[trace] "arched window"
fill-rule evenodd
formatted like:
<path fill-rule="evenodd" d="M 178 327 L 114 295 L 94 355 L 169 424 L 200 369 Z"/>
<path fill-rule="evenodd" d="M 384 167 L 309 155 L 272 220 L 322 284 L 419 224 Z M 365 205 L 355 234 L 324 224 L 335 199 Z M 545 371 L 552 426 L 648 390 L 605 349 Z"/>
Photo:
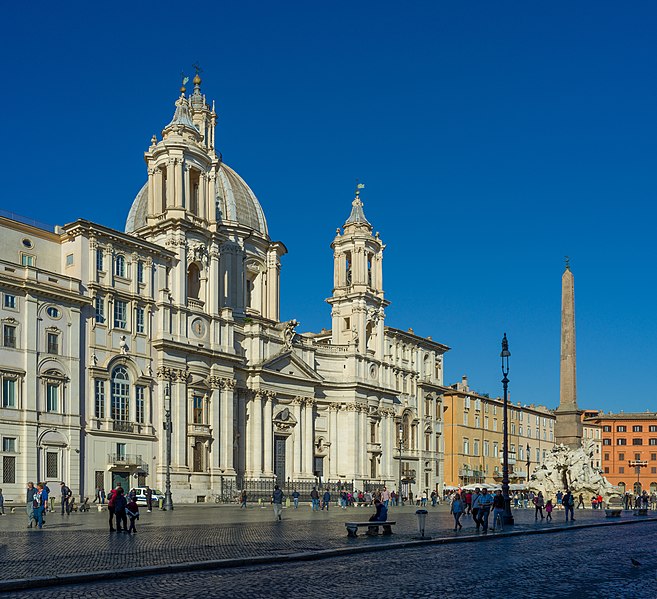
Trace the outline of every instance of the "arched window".
<path fill-rule="evenodd" d="M 350 286 L 352 282 L 352 263 L 351 252 L 347 252 L 345 258 L 346 262 L 345 266 L 346 270 L 346 286 Z"/>
<path fill-rule="evenodd" d="M 196 264 L 192 264 L 188 267 L 187 280 L 187 288 L 188 298 L 199 299 L 200 287 L 200 270 Z"/>
<path fill-rule="evenodd" d="M 116 421 L 127 422 L 129 419 L 129 409 L 130 387 L 129 375 L 125 367 L 119 366 L 112 371 L 111 384 L 111 418 Z"/>
<path fill-rule="evenodd" d="M 115 276 L 121 277 L 125 278 L 126 274 L 126 266 L 125 257 L 122 255 L 117 255 L 115 259 Z"/>
<path fill-rule="evenodd" d="M 411 443 L 412 442 L 411 435 L 411 423 L 412 419 L 411 415 L 408 411 L 403 417 L 403 442 L 406 449 L 412 448 Z"/>

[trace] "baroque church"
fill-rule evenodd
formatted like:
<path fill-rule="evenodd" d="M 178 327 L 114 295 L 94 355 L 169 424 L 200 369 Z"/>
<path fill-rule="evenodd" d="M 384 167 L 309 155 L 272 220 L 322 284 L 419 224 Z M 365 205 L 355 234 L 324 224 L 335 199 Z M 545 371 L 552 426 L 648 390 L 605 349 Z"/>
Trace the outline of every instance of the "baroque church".
<path fill-rule="evenodd" d="M 173 502 L 209 501 L 213 496 L 230 496 L 240 488 L 271 487 L 275 482 L 299 488 L 340 482 L 358 489 L 386 485 L 406 493 L 443 488 L 442 392 L 445 345 L 384 324 L 388 302 L 383 291 L 383 242 L 366 218 L 358 189 L 347 218 L 332 242 L 334 269 L 330 330 L 301 334 L 296 320 L 280 322 L 281 257 L 287 252 L 284 243 L 271 240 L 262 206 L 245 181 L 223 161 L 215 141 L 217 115 L 201 91 L 201 80 L 197 73 L 191 95 L 182 87 L 172 118 L 159 139 L 154 136 L 145 154 L 147 179 L 130 208 L 124 233 L 82 219 L 53 230 L 1 217 L 0 266 L 2 344 L 0 348 L 2 465 L 1 479 L 5 497 L 21 498 L 26 480 L 66 481 L 76 495 L 92 497 L 96 488 L 146 485 L 163 490 L 167 463 L 165 409 L 171 417 L 170 473 Z"/>

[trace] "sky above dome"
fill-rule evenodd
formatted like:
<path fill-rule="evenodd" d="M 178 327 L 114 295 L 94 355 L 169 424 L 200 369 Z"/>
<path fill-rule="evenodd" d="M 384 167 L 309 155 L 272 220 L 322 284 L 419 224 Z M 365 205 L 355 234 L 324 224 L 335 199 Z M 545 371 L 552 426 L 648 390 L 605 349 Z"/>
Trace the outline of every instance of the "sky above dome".
<path fill-rule="evenodd" d="M 201 63 L 204 93 L 218 105 L 217 145 L 227 162 L 248 182 L 264 209 L 272 239 L 283 241 L 290 253 L 282 259 L 282 319 L 298 318 L 304 331 L 330 327 L 330 307 L 322 301 L 331 294 L 333 262 L 330 240 L 349 215 L 357 178 L 366 185 L 362 195 L 365 214 L 386 244 L 383 285 L 390 302 L 385 323 L 449 345 L 444 382 L 451 385 L 466 373 L 472 389 L 495 396 L 501 394 L 499 354 L 503 332 L 508 334 L 511 354 L 510 391 L 511 401 L 557 407 L 559 388 L 560 298 L 564 256 L 569 254 L 575 278 L 579 407 L 631 411 L 657 409 L 657 327 L 654 315 L 657 280 L 654 258 L 657 140 L 657 3 L 641 1 L 622 6 L 612 2 L 481 2 L 206 3 L 201 5 L 122 3 L 11 3 L 4 6 L 0 59 L 5 82 L 0 102 L 5 119 L 0 149 L 3 177 L 1 208 L 47 223 L 62 224 L 81 217 L 121 230 L 132 202 L 147 177 L 142 153 L 172 118 L 182 70 L 192 78 L 194 61 Z"/>

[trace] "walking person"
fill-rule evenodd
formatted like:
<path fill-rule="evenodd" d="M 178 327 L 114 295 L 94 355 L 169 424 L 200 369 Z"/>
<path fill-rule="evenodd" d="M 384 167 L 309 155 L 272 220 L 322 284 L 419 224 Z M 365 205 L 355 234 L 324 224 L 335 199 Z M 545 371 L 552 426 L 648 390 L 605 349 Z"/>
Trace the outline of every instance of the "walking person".
<path fill-rule="evenodd" d="M 3 516 L 5 515 L 4 508 L 4 498 L 1 487 L 0 489 L 0 515 Z"/>
<path fill-rule="evenodd" d="M 106 494 L 104 488 L 101 487 L 100 492 L 100 499 L 101 505 L 104 505 L 106 500 Z"/>
<path fill-rule="evenodd" d="M 472 512 L 472 503 L 473 497 L 472 493 L 468 490 L 461 492 L 462 499 L 464 498 L 465 507 L 464 512 L 466 515 L 470 515 Z"/>
<path fill-rule="evenodd" d="M 327 487 L 323 496 L 322 507 L 322 512 L 326 507 L 327 512 L 329 511 L 331 496 L 330 492 L 328 488 Z"/>
<path fill-rule="evenodd" d="M 72 493 L 70 489 L 64 482 L 60 482 L 61 508 L 61 514 L 64 515 L 65 513 L 70 516 L 70 500 L 72 496 Z"/>
<path fill-rule="evenodd" d="M 480 506 L 479 517 L 483 533 L 487 533 L 488 529 L 488 523 L 489 517 L 493 502 L 493 496 L 488 493 L 488 489 L 485 487 L 483 487 L 479 502 Z"/>
<path fill-rule="evenodd" d="M 153 493 L 152 489 L 148 486 L 147 485 L 145 492 L 146 499 L 147 505 L 147 512 L 152 512 L 153 494 Z"/>
<path fill-rule="evenodd" d="M 126 512 L 127 502 L 124 491 L 121 487 L 117 487 L 117 493 L 114 500 L 114 512 L 116 520 L 116 528 L 117 532 L 127 532 L 127 516 Z"/>
<path fill-rule="evenodd" d="M 293 501 L 294 505 L 294 509 L 298 509 L 299 501 L 300 497 L 300 493 L 295 489 L 292 494 Z"/>
<path fill-rule="evenodd" d="M 537 521 L 539 512 L 540 512 L 540 516 L 542 521 L 544 518 L 543 512 L 544 504 L 544 500 L 543 495 L 541 491 L 537 494 L 534 499 L 535 511 L 535 521 Z"/>
<path fill-rule="evenodd" d="M 281 522 L 282 518 L 282 506 L 284 495 L 282 490 L 276 484 L 272 497 L 272 502 L 275 519 Z"/>
<path fill-rule="evenodd" d="M 552 514 L 551 516 L 554 507 L 551 499 L 546 502 L 545 508 L 546 514 L 546 522 L 548 521 L 552 521 Z"/>
<path fill-rule="evenodd" d="M 502 519 L 504 515 L 505 507 L 505 500 L 502 494 L 502 490 L 497 490 L 493 499 L 492 510 L 493 508 L 493 525 L 492 530 L 495 531 L 496 526 L 498 519 L 498 515 L 500 518 L 500 523 L 502 523 Z"/>
<path fill-rule="evenodd" d="M 585 509 L 585 507 L 583 495 L 581 492 L 578 499 L 578 502 L 577 509 Z"/>
<path fill-rule="evenodd" d="M 127 531 L 129 533 L 136 533 L 135 521 L 139 519 L 139 509 L 135 499 L 133 497 L 127 505 L 126 504 L 125 512 L 129 518 L 130 522 L 129 527 Z"/>
<path fill-rule="evenodd" d="M 35 487 L 33 482 L 28 482 L 26 492 L 26 511 L 28 518 L 28 528 L 33 528 L 33 521 L 36 524 L 33 501 L 37 491 Z"/>
<path fill-rule="evenodd" d="M 471 507 L 473 520 L 477 529 L 474 530 L 479 531 L 481 524 L 479 517 L 480 507 L 480 502 L 481 494 L 478 486 L 472 496 L 472 503 Z"/>
<path fill-rule="evenodd" d="M 450 512 L 454 518 L 454 531 L 462 529 L 462 524 L 461 526 L 460 520 L 465 508 L 464 503 L 461 498 L 461 496 L 458 492 L 455 493 L 450 506 Z"/>
<path fill-rule="evenodd" d="M 114 532 L 115 530 L 114 525 L 116 497 L 117 499 L 119 489 L 123 490 L 122 489 L 119 483 L 116 488 L 111 490 L 108 495 L 108 502 L 109 524 L 109 531 Z M 119 523 L 117 519 L 117 528 Z"/>
<path fill-rule="evenodd" d="M 37 483 L 37 492 L 34 496 L 33 503 L 34 514 L 38 529 L 42 529 L 44 523 L 43 516 L 44 511 L 48 509 L 48 500 L 49 496 L 46 490 L 44 483 Z"/>
<path fill-rule="evenodd" d="M 240 509 L 246 509 L 247 507 L 247 494 L 246 489 L 243 489 L 240 495 Z"/>
<path fill-rule="evenodd" d="M 311 497 L 312 511 L 319 511 L 319 494 L 316 488 L 317 487 L 313 487 L 310 494 Z"/>
<path fill-rule="evenodd" d="M 574 496 L 568 488 L 563 496 L 562 502 L 565 512 L 565 521 L 568 522 L 569 513 L 570 515 L 571 521 L 574 521 L 574 507 L 575 503 Z"/>

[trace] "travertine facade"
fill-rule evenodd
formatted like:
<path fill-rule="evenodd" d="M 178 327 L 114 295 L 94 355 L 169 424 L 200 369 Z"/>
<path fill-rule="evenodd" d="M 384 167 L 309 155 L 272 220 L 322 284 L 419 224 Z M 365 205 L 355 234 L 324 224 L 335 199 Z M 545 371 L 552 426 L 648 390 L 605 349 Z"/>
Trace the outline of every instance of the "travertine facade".
<path fill-rule="evenodd" d="M 3 379 L 0 430 L 3 440 L 3 487 L 5 496 L 21 496 L 26 480 L 62 479 L 83 496 L 121 480 L 130 487 L 139 481 L 162 489 L 165 468 L 164 397 L 168 389 L 172 402 L 172 485 L 174 501 L 197 501 L 248 480 L 348 481 L 360 486 L 369 480 L 395 487 L 399 476 L 398 427 L 402 425 L 404 477 L 412 491 L 440 487 L 443 480 L 441 424 L 444 345 L 385 325 L 386 302 L 383 291 L 383 242 L 368 223 L 357 191 L 351 214 L 334 239 L 334 291 L 330 298 L 332 330 L 299 335 L 297 321 L 279 322 L 281 261 L 286 246 L 270 239 L 263 210 L 252 191 L 215 149 L 216 114 L 202 95 L 197 74 L 192 94 L 177 99 L 174 117 L 146 151 L 147 181 L 130 207 L 124 233 L 82 219 L 51 232 L 6 219 L 1 219 L 3 346 L 0 350 L 0 369 Z"/>

